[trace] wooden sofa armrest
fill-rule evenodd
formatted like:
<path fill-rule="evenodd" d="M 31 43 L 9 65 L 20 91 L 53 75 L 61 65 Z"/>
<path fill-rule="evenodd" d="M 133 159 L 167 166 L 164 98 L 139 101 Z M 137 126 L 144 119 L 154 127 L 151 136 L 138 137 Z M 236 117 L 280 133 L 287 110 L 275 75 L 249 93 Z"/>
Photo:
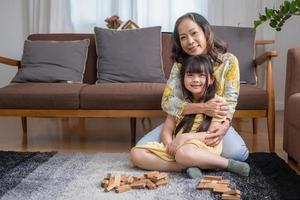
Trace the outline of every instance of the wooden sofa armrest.
<path fill-rule="evenodd" d="M 276 51 L 267 51 L 265 52 L 261 55 L 257 57 L 256 57 L 254 61 L 256 65 L 260 65 L 265 62 L 269 59 L 272 59 L 272 57 L 276 57 L 278 56 L 278 52 Z"/>
<path fill-rule="evenodd" d="M 1 56 L 0 57 L 0 63 L 12 66 L 16 66 L 20 67 L 21 66 L 21 62 L 18 60 L 16 60 L 9 58 Z"/>

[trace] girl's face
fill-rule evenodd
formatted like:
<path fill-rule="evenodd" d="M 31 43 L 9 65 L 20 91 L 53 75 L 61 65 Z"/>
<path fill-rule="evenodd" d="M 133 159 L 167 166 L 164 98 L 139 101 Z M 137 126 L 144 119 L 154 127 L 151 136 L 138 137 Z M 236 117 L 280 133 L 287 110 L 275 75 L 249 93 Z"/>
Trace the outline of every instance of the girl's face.
<path fill-rule="evenodd" d="M 184 85 L 186 89 L 192 93 L 194 100 L 198 101 L 202 99 L 203 96 L 207 86 L 206 87 L 206 74 L 202 73 L 191 73 L 187 72 L 184 76 Z M 212 81 L 210 77 L 208 77 L 208 83 L 207 85 L 210 85 Z"/>
<path fill-rule="evenodd" d="M 199 27 L 197 23 L 196 23 L 192 20 L 188 18 L 186 19 L 185 19 L 179 24 L 178 29 L 179 36 L 182 49 L 188 54 L 191 55 L 199 55 L 207 52 L 206 47 L 207 49 L 207 42 L 203 31 L 201 27 Z"/>

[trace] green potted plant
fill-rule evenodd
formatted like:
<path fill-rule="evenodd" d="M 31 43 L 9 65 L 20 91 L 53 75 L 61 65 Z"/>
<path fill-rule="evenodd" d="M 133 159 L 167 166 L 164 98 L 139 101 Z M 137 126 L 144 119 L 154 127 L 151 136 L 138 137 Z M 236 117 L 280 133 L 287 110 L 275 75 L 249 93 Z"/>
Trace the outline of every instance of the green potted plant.
<path fill-rule="evenodd" d="M 274 28 L 277 31 L 281 31 L 282 27 L 286 21 L 288 19 L 293 15 L 300 15 L 300 0 L 295 0 L 287 1 L 287 0 L 282 3 L 278 9 L 272 8 L 274 9 L 269 8 L 265 8 L 265 13 L 263 14 L 259 13 L 259 19 L 255 20 L 254 23 L 254 27 L 255 29 L 259 26 L 265 22 L 269 22 L 270 27 Z"/>

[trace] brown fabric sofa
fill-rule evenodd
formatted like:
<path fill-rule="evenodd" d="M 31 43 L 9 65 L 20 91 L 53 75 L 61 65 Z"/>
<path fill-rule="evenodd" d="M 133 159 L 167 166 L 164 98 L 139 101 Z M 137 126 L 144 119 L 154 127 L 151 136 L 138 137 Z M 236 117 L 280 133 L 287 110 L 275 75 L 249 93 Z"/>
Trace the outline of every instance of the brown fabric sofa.
<path fill-rule="evenodd" d="M 284 122 L 284 149 L 287 153 L 290 158 L 299 163 L 300 161 L 300 148 L 299 144 L 300 140 L 300 119 L 299 115 L 300 111 L 300 48 L 288 49 L 287 60 L 286 78 L 285 95 L 285 99 Z"/>
<path fill-rule="evenodd" d="M 29 40 L 51 40 L 64 41 L 79 40 L 89 38 L 90 42 L 83 83 L 31 83 L 11 84 L 0 89 L 0 116 L 18 116 L 22 117 L 22 121 L 24 137 L 26 139 L 27 128 L 26 117 L 126 117 L 131 119 L 131 142 L 134 146 L 136 138 L 135 132 L 136 118 L 141 117 L 151 117 L 164 116 L 165 114 L 161 109 L 161 100 L 164 87 L 164 83 L 113 83 L 95 84 L 97 77 L 95 39 L 94 34 L 33 34 L 28 37 Z M 272 95 L 272 91 L 268 93 L 252 84 L 242 84 L 237 109 L 235 117 L 250 117 L 255 118 L 268 116 L 267 112 Z M 277 56 L 277 52 L 266 52 L 256 60 L 253 60 L 254 40 L 254 36 L 249 47 L 241 46 L 237 46 L 231 51 L 229 43 L 229 50 L 235 54 L 243 51 L 250 58 L 249 62 L 253 68 L 252 72 L 254 77 L 254 69 L 257 65 L 267 61 L 272 65 L 270 61 L 272 57 Z M 165 77 L 168 78 L 172 66 L 172 62 L 170 58 L 171 46 L 171 33 L 162 33 L 162 58 Z M 3 57 L 0 57 L 0 63 L 17 66 L 21 67 L 19 61 Z M 271 129 L 269 134 L 270 150 L 274 151 L 274 129 Z M 237 41 L 237 45 L 244 45 Z M 230 34 L 230 32 L 224 35 L 226 41 L 226 35 Z M 269 87 L 273 90 L 273 84 Z"/>

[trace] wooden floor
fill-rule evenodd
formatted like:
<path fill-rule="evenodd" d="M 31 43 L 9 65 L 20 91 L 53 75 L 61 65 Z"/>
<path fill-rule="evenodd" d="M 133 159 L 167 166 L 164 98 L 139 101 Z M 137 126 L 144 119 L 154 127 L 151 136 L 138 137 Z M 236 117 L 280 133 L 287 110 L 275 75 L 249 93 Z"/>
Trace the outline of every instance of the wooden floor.
<path fill-rule="evenodd" d="M 130 149 L 130 120 L 125 118 L 124 119 L 100 118 L 88 118 L 84 119 L 74 118 L 28 118 L 28 140 L 27 147 L 23 146 L 21 120 L 22 119 L 14 117 L 0 117 L 0 150 L 23 151 L 55 151 L 68 152 L 72 151 L 83 152 L 128 152 Z M 233 123 L 234 126 L 242 136 L 251 152 L 268 152 L 268 145 L 267 134 L 266 119 L 259 119 L 258 126 L 258 132 L 256 136 L 252 134 L 252 119 L 235 119 Z M 276 112 L 276 138 L 275 151 L 280 157 L 287 161 L 287 155 L 283 149 L 283 112 Z M 149 121 L 138 119 L 137 124 L 137 140 L 152 128 L 163 122 L 163 118 L 153 118 L 150 126 Z M 289 160 L 288 164 L 300 174 L 300 167 Z"/>

